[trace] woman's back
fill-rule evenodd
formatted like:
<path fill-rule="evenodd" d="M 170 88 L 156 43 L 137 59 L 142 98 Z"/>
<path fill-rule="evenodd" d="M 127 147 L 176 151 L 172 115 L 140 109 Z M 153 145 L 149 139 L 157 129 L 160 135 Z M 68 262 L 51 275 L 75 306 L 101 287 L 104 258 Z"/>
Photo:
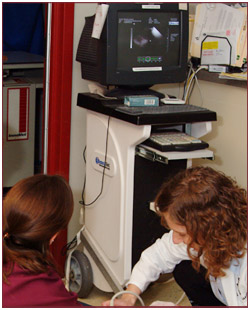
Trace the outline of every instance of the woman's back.
<path fill-rule="evenodd" d="M 67 307 L 71 308 L 76 307 L 82 307 L 80 303 L 77 302 L 77 294 L 67 291 L 59 275 L 51 268 L 48 273 L 35 274 L 21 268 L 15 264 L 12 272 L 8 279 L 9 284 L 3 282 L 2 290 L 3 294 L 3 308 L 46 308 Z"/>

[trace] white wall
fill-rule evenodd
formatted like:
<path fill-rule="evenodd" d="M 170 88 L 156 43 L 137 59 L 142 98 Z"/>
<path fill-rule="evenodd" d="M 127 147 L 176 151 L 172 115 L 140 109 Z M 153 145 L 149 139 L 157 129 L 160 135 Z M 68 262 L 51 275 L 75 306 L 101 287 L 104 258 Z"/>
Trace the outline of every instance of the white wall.
<path fill-rule="evenodd" d="M 213 123 L 213 128 L 212 132 L 204 137 L 204 140 L 208 142 L 215 155 L 215 161 L 202 160 L 200 161 L 194 161 L 194 165 L 200 164 L 207 165 L 219 170 L 236 179 L 240 186 L 247 188 L 247 90 L 240 88 L 202 81 L 200 81 L 200 86 L 203 98 L 203 103 L 202 103 L 200 92 L 196 85 L 192 95 L 190 104 L 200 105 L 217 112 L 218 121 Z M 96 4 L 92 3 L 75 3 L 74 39 L 73 79 L 72 96 L 72 111 L 71 134 L 70 165 L 70 173 L 69 180 L 73 191 L 75 203 L 75 210 L 68 229 L 68 240 L 72 239 L 82 226 L 79 223 L 81 194 L 84 181 L 85 165 L 83 159 L 83 152 L 85 145 L 85 113 L 83 108 L 76 106 L 77 102 L 77 94 L 80 92 L 88 92 L 87 83 L 81 78 L 80 63 L 75 61 L 75 57 L 77 48 L 84 22 L 85 16 L 89 16 L 95 13 Z M 159 91 L 181 97 L 182 95 L 182 84 L 172 84 L 154 87 Z"/>
<path fill-rule="evenodd" d="M 247 89 L 243 88 L 199 80 L 199 88 L 197 83 L 192 93 L 189 103 L 195 105 L 204 107 L 217 113 L 217 121 L 212 123 L 212 132 L 203 137 L 204 141 L 208 142 L 210 146 L 209 148 L 214 152 L 215 156 L 214 161 L 201 159 L 199 160 L 193 160 L 193 166 L 200 165 L 209 166 L 222 172 L 236 180 L 241 187 L 247 189 Z M 173 84 L 169 85 L 156 86 L 157 90 L 176 96 L 182 96 L 182 85 Z"/>
<path fill-rule="evenodd" d="M 201 164 L 206 165 L 221 171 L 235 179 L 241 187 L 247 188 L 247 89 L 243 88 L 203 81 L 199 82 L 203 98 L 203 107 L 207 108 L 217 113 L 217 122 L 213 122 L 212 132 L 204 136 L 204 140 L 210 144 L 210 148 L 214 151 L 215 157 L 215 161 L 203 160 L 195 160 L 193 165 Z M 196 86 L 193 92 L 190 103 L 192 104 L 199 105 L 202 103 L 200 92 L 197 86 Z"/>
<path fill-rule="evenodd" d="M 86 131 L 85 126 L 85 112 L 83 108 L 77 106 L 77 94 L 83 92 L 88 92 L 87 84 L 85 80 L 81 79 L 81 74 L 80 63 L 75 60 L 78 44 L 85 21 L 85 16 L 90 16 L 95 13 L 96 5 L 95 3 L 75 3 L 74 39 L 73 60 L 72 96 L 72 108 L 71 135 L 70 158 L 70 169 L 69 182 L 72 188 L 74 197 L 74 212 L 68 228 L 68 240 L 72 239 L 81 227 L 79 221 L 81 205 L 79 203 L 81 196 L 84 180 L 85 166 L 83 158 L 83 152 L 85 145 L 85 135 Z"/>

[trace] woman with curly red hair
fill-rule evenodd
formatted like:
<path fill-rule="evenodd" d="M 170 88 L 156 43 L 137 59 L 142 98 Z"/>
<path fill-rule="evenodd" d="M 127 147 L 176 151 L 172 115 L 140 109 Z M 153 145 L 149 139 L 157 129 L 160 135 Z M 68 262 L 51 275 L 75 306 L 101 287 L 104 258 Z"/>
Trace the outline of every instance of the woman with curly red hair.
<path fill-rule="evenodd" d="M 178 284 L 183 288 L 190 300 L 192 305 L 201 306 L 247 306 L 247 203 L 246 192 L 237 185 L 235 181 L 221 173 L 207 167 L 196 167 L 188 169 L 177 174 L 162 186 L 155 200 L 156 209 L 161 218 L 162 224 L 169 228 L 170 232 L 165 234 L 150 247 L 143 252 L 139 261 L 134 268 L 128 285 L 127 290 L 140 294 L 146 289 L 150 282 L 157 280 L 160 274 L 173 272 L 175 278 Z M 116 305 L 134 305 L 136 298 L 133 294 L 124 294 L 120 300 L 116 300 Z M 102 305 L 109 305 L 108 301 Z"/>

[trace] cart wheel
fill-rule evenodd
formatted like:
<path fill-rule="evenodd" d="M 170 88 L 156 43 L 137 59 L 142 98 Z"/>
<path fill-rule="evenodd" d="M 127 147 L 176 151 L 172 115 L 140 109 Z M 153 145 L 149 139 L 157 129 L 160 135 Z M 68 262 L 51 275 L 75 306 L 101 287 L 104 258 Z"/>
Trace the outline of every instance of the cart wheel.
<path fill-rule="evenodd" d="M 78 250 L 75 250 L 72 254 L 70 264 L 69 285 L 69 290 L 73 292 L 78 293 L 77 294 L 79 298 L 83 298 L 87 297 L 90 292 L 91 289 L 93 284 L 93 274 L 90 262 L 86 255 L 82 252 Z"/>

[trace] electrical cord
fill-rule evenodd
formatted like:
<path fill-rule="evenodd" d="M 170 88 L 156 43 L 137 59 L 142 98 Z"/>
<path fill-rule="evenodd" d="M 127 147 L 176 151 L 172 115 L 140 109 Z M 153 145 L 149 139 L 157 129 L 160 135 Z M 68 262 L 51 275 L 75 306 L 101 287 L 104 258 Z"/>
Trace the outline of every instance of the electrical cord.
<path fill-rule="evenodd" d="M 61 250 L 61 255 L 64 256 L 66 255 L 68 251 L 76 247 L 77 243 L 77 237 L 75 236 L 70 242 L 63 246 L 63 248 Z"/>
<path fill-rule="evenodd" d="M 187 82 L 187 87 L 185 88 L 184 99 L 186 103 L 190 95 L 190 89 L 193 83 L 192 83 L 198 72 L 203 69 L 206 70 L 208 69 L 208 66 L 200 66 L 195 72 L 192 67 L 191 69 L 193 72 L 189 78 Z"/>
<path fill-rule="evenodd" d="M 200 105 L 202 108 L 204 101 L 204 100 L 201 88 L 199 82 L 198 78 L 196 77 L 198 76 L 195 76 L 195 80 L 197 87 L 198 87 L 201 99 L 201 103 Z"/>
<path fill-rule="evenodd" d="M 81 196 L 82 200 L 78 202 L 83 205 L 84 205 L 84 195 L 86 183 L 86 174 L 85 172 L 84 178 L 84 182 L 82 191 Z M 85 151 L 86 153 L 86 145 L 83 151 L 83 159 L 85 164 L 86 164 Z"/>
<path fill-rule="evenodd" d="M 189 68 L 186 80 L 185 79 L 184 84 L 183 93 L 182 100 L 184 100 L 185 95 L 188 81 L 190 77 L 190 76 L 192 73 L 193 68 L 193 64 L 191 60 L 190 60 L 188 64 Z"/>
<path fill-rule="evenodd" d="M 186 294 L 185 293 L 184 291 L 183 293 L 176 303 L 176 305 L 180 305 L 179 304 L 184 298 Z M 175 281 L 174 277 L 172 277 L 163 283 L 165 283 L 165 284 Z"/>
<path fill-rule="evenodd" d="M 84 195 L 86 184 L 86 173 L 84 179 L 84 183 L 82 193 L 82 200 L 78 202 L 86 207 L 90 206 L 96 202 L 102 194 L 104 186 L 104 181 L 106 165 L 107 155 L 108 145 L 108 141 L 109 131 L 110 121 L 111 117 L 109 115 L 108 120 L 106 137 L 105 150 L 105 155 L 103 169 L 102 176 L 101 187 L 100 192 L 92 202 L 88 203 L 87 204 L 84 200 Z M 86 148 L 85 146 L 83 153 L 83 157 L 85 164 L 86 162 L 85 156 Z"/>
<path fill-rule="evenodd" d="M 197 75 L 196 77 L 195 72 L 193 68 L 191 68 L 191 70 L 194 74 L 194 77 L 191 82 L 189 90 L 188 96 L 186 100 L 187 100 L 187 103 L 189 103 L 189 99 L 191 96 L 194 89 L 195 84 L 197 81 Z"/>
<path fill-rule="evenodd" d="M 179 299 L 176 303 L 176 305 L 179 305 L 180 303 L 184 298 L 186 294 L 185 293 L 184 291 L 183 293 Z"/>

